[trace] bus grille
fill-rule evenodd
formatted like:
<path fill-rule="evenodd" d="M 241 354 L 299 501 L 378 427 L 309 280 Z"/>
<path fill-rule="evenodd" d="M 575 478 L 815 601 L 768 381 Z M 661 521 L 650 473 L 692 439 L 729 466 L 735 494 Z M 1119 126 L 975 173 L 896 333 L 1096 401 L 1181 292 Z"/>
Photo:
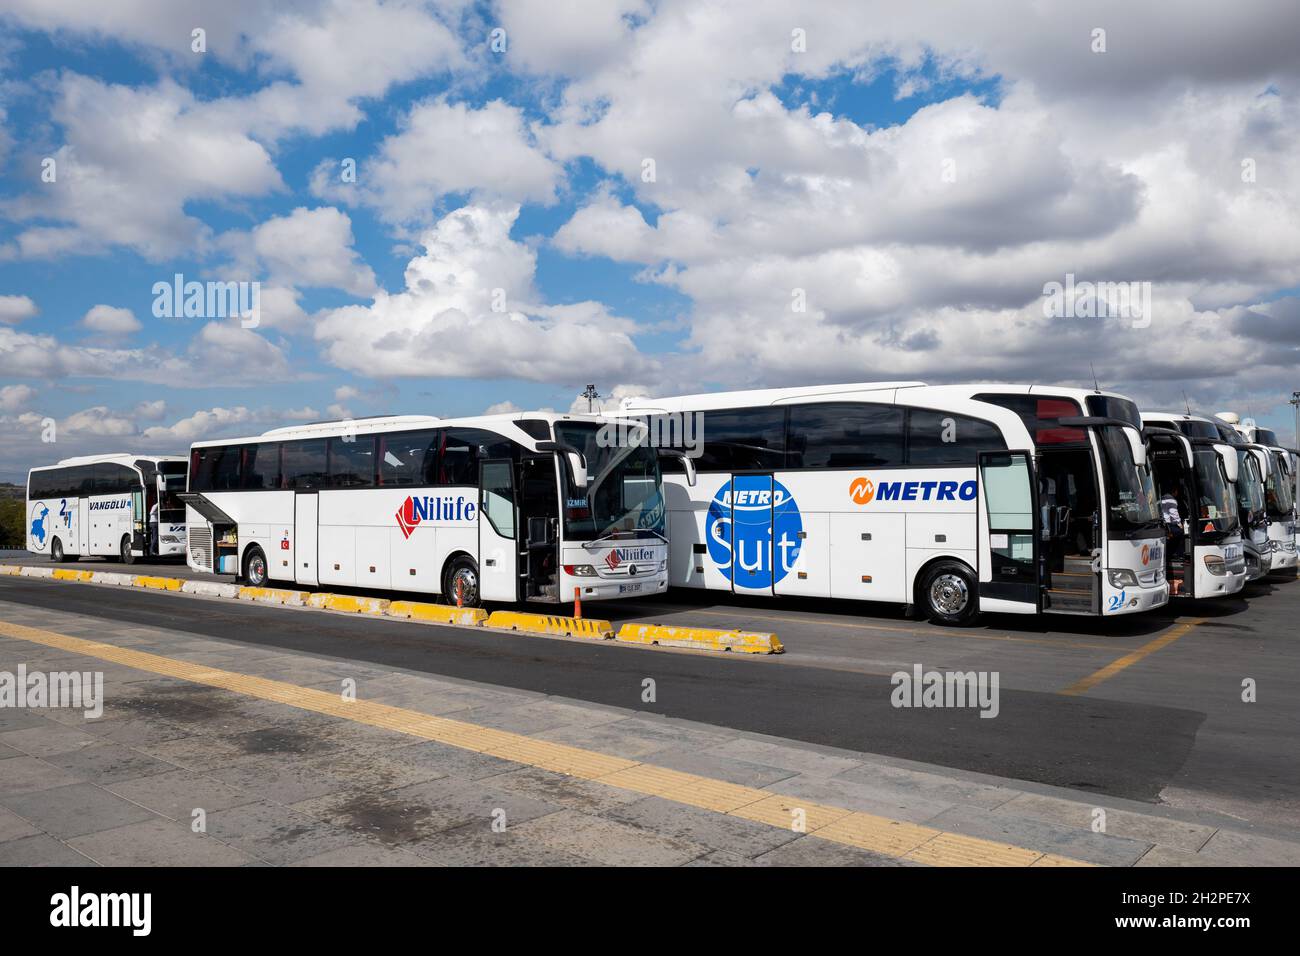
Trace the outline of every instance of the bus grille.
<path fill-rule="evenodd" d="M 212 566 L 212 542 L 211 529 L 206 526 L 196 526 L 192 524 L 187 530 L 189 555 L 193 563 L 210 570 Z"/>

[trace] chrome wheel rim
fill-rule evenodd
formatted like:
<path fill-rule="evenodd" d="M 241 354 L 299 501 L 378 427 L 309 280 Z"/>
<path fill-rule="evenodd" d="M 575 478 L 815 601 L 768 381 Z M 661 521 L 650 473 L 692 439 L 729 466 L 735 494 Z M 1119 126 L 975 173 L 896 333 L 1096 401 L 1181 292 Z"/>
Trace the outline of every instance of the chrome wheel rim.
<path fill-rule="evenodd" d="M 471 568 L 461 567 L 454 572 L 451 578 L 449 597 L 452 603 L 455 603 L 459 591 L 462 605 L 471 606 L 477 604 L 477 578 L 475 573 Z"/>
<path fill-rule="evenodd" d="M 261 585 L 265 580 L 266 571 L 264 559 L 259 555 L 252 557 L 249 563 L 249 572 L 248 576 L 251 582 L 256 585 Z"/>
<path fill-rule="evenodd" d="M 952 573 L 944 573 L 935 578 L 930 587 L 930 601 L 935 610 L 948 615 L 960 614 L 967 606 L 969 601 L 969 592 L 965 580 L 959 575 Z"/>

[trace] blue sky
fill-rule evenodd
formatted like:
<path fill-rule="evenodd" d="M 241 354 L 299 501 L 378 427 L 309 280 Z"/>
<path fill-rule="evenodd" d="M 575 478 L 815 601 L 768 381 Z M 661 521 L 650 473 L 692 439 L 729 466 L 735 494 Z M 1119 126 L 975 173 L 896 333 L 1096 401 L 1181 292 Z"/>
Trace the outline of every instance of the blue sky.
<path fill-rule="evenodd" d="M 467 4 L 389 0 L 144 4 L 113 16 L 84 0 L 6 0 L 0 13 L 0 419 L 0 480 L 22 473 L 34 459 L 128 447 L 178 452 L 195 439 L 262 430 L 302 418 L 383 413 L 477 414 L 493 406 L 568 408 L 588 381 L 608 396 L 886 378 L 1086 381 L 1094 364 L 1101 379 L 1150 405 L 1169 404 L 1189 388 L 1197 405 L 1250 412 L 1289 433 L 1300 267 L 1283 250 L 1297 235 L 1295 54 L 1267 41 L 1295 12 L 1281 4 L 1256 4 L 1271 29 L 1243 21 L 1214 69 L 1181 62 L 1195 19 L 1166 37 L 1122 4 L 1096 4 L 1112 50 L 1090 50 L 1090 20 L 1008 2 L 1018 33 L 965 16 L 846 14 L 829 5 L 651 3 L 631 0 L 553 10 L 535 3 Z M 1039 289 L 1069 272 L 1095 281 L 1150 280 L 1155 323 L 1048 321 Z M 189 279 L 261 282 L 264 322 L 249 331 L 228 320 L 155 318 L 152 287 L 178 273 Z M 59 423 L 58 448 L 40 445 L 41 424 Z M 207 51 L 189 50 L 192 26 L 205 24 Z M 356 160 L 357 182 L 338 181 L 338 162 Z M 1261 170 L 1250 184 L 1235 175 L 1245 156 Z M 487 45 L 494 27 L 507 30 L 504 53 Z M 59 179 L 41 182 L 42 161 L 54 157 Z"/>

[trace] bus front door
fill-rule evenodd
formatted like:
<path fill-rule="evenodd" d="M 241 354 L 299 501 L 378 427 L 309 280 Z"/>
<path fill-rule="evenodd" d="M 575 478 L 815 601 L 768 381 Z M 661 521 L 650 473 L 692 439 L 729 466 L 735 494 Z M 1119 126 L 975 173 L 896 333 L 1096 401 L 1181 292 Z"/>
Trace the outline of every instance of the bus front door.
<path fill-rule="evenodd" d="M 1041 605 L 1039 581 L 1039 523 L 1037 487 L 1033 462 L 1028 451 L 982 452 L 978 454 L 978 578 L 981 610 L 1017 613 L 1036 613 Z"/>
<path fill-rule="evenodd" d="M 478 527 L 479 555 L 479 589 L 481 599 L 487 601 L 515 602 L 519 599 L 518 522 L 512 463 L 509 459 L 487 459 L 480 462 Z"/>

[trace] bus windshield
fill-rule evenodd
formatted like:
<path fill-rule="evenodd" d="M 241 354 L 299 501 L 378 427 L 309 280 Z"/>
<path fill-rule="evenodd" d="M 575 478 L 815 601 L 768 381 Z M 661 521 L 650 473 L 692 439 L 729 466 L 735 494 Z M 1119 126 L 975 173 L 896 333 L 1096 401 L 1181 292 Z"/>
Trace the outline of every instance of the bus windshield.
<path fill-rule="evenodd" d="M 1270 514 L 1275 517 L 1289 517 L 1294 507 L 1294 501 L 1291 488 L 1291 477 L 1280 453 L 1269 452 L 1270 467 L 1265 490 L 1266 504 Z"/>
<path fill-rule="evenodd" d="M 574 489 L 571 476 L 567 476 L 563 513 L 565 537 L 570 540 L 589 540 L 626 533 L 651 532 L 660 536 L 665 535 L 665 512 L 657 452 L 647 444 L 617 446 L 598 442 L 603 426 L 593 422 L 556 422 L 555 429 L 557 441 L 574 447 L 585 455 L 588 471 L 588 484 L 585 490 Z"/>
<path fill-rule="evenodd" d="M 1215 522 L 1215 529 L 1224 532 L 1231 532 L 1238 527 L 1239 522 L 1236 504 L 1219 455 L 1212 447 L 1199 447 L 1194 450 L 1194 457 L 1198 502 L 1197 518 Z"/>
<path fill-rule="evenodd" d="M 1138 466 L 1133 457 L 1132 450 L 1121 426 L 1108 425 L 1098 428 L 1105 470 L 1110 524 L 1118 530 L 1133 530 L 1156 526 L 1160 523 L 1159 505 L 1150 468 Z"/>
<path fill-rule="evenodd" d="M 1237 484 L 1239 507 L 1253 518 L 1264 509 L 1264 492 L 1256 458 L 1250 450 L 1239 446 L 1237 450 L 1239 461 L 1239 480 Z"/>

